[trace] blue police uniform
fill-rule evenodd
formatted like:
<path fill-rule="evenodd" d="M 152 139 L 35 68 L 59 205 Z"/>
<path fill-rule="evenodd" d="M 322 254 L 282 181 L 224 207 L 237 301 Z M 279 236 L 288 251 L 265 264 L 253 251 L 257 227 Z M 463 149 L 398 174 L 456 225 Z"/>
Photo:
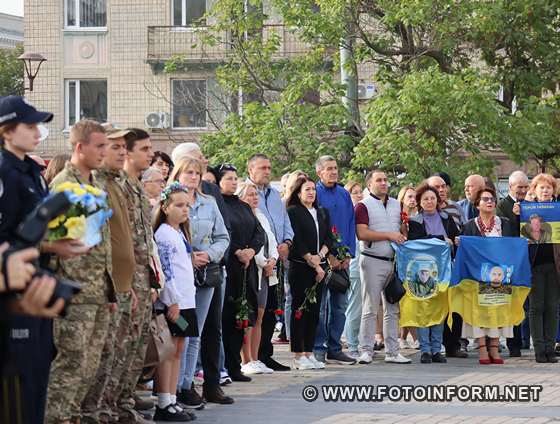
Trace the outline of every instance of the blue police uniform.
<path fill-rule="evenodd" d="M 7 357 L 3 364 L 2 376 L 13 389 L 9 391 L 11 395 L 17 395 L 17 384 L 20 388 L 21 398 L 22 423 L 43 423 L 50 366 L 55 354 L 52 320 L 28 316 L 11 314 L 5 321 L 8 330 Z M 48 195 L 48 187 L 41 173 L 42 167 L 26 155 L 23 161 L 7 150 L 0 150 L 0 243 L 14 241 L 14 234 L 18 224 Z M 13 415 L 11 422 L 17 423 L 17 417 Z"/>

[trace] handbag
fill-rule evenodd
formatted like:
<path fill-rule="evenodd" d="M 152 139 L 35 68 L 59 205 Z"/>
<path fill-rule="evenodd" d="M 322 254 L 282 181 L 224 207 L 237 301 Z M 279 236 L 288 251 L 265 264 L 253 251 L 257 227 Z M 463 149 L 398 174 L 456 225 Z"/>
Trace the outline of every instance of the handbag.
<path fill-rule="evenodd" d="M 150 332 L 144 367 L 156 365 L 172 357 L 176 350 L 175 344 L 173 342 L 171 334 L 164 314 L 155 314 L 154 312 L 149 327 Z"/>
<path fill-rule="evenodd" d="M 200 287 L 215 288 L 220 287 L 222 283 L 222 272 L 220 264 L 216 263 L 210 263 L 203 267 L 194 269 L 195 285 L 196 287 Z"/>
<path fill-rule="evenodd" d="M 385 281 L 384 290 L 385 300 L 391 304 L 395 304 L 399 302 L 406 292 L 402 282 L 398 277 L 398 273 L 396 269 L 396 263 L 394 260 L 392 269 L 387 277 Z"/>
<path fill-rule="evenodd" d="M 346 270 L 334 270 L 329 266 L 325 278 L 325 283 L 328 289 L 340 293 L 344 294 L 349 289 L 350 285 L 350 281 L 349 276 Z"/>

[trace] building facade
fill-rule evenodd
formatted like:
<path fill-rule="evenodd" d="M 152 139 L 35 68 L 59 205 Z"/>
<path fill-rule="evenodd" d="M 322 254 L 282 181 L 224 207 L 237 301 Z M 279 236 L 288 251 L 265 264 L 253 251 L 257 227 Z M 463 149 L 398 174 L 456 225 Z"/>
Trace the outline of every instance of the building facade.
<path fill-rule="evenodd" d="M 3 13 L 0 13 L 0 49 L 12 49 L 24 42 L 24 22 L 23 17 L 16 16 Z"/>

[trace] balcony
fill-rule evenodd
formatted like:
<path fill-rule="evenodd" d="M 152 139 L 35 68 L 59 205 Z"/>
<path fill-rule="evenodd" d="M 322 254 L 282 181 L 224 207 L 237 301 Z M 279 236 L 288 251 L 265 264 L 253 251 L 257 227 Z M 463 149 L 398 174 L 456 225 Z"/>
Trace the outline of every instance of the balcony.
<path fill-rule="evenodd" d="M 220 62 L 228 58 L 231 54 L 231 35 L 225 32 L 219 37 L 220 41 L 213 46 L 203 42 L 208 33 L 208 29 L 204 27 L 158 26 L 148 26 L 148 38 L 147 59 L 148 63 L 164 62 L 174 56 L 181 56 L 186 62 L 201 63 L 211 63 Z M 307 53 L 310 49 L 308 45 L 299 39 L 295 31 L 282 25 L 265 25 L 262 32 L 264 41 L 273 36 L 278 36 L 280 40 L 279 50 L 275 56 L 279 59 L 293 57 Z"/>

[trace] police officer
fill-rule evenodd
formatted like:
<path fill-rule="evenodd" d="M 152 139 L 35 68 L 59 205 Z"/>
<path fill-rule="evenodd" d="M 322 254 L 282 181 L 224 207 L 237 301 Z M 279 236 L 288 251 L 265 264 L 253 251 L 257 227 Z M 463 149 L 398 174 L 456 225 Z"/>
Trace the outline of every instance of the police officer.
<path fill-rule="evenodd" d="M 0 243 L 14 241 L 14 233 L 18 225 L 48 194 L 47 184 L 41 175 L 42 167 L 28 156 L 39 144 L 41 135 L 38 124 L 51 121 L 53 117 L 52 113 L 38 111 L 35 107 L 19 96 L 0 97 L 0 138 L 2 145 L 0 152 Z M 7 317 L 6 325 L 8 330 L 7 353 L 8 357 L 0 365 L 3 388 L 8 387 L 8 393 L 2 394 L 9 397 L 10 411 L 4 411 L 2 419 L 8 418 L 10 423 L 43 423 L 47 388 L 50 366 L 55 354 L 51 319 L 13 313 Z M 86 253 L 87 249 L 82 243 L 74 241 L 61 241 L 41 244 L 41 254 L 53 254 L 69 257 Z"/>

